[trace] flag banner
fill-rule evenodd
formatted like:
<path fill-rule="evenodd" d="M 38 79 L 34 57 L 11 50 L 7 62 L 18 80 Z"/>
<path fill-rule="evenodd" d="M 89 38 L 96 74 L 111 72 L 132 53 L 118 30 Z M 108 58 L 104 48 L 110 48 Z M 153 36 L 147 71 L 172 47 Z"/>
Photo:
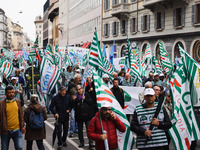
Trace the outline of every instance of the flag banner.
<path fill-rule="evenodd" d="M 2 48 L 3 52 L 2 56 L 3 56 L 12 61 L 15 56 L 15 53 L 12 52 L 4 48 Z"/>
<path fill-rule="evenodd" d="M 191 145 L 192 141 L 200 139 L 200 131 L 199 126 L 196 119 L 193 107 L 193 102 L 192 104 L 193 99 L 196 99 L 197 97 L 193 95 L 193 91 L 191 90 L 194 90 L 192 86 L 194 78 L 193 77 L 191 82 L 190 74 L 188 73 L 189 69 L 190 69 L 191 74 L 195 73 L 197 71 L 197 67 L 195 67 L 195 61 L 190 60 L 189 58 L 187 62 L 185 62 L 187 59 L 182 49 L 180 49 L 181 55 L 182 57 L 180 63 L 179 61 L 179 65 L 173 74 L 170 83 L 171 89 L 171 93 L 173 108 L 172 123 L 172 127 L 169 131 L 169 133 L 171 137 L 175 147 L 175 149 L 189 150 Z M 190 68 L 188 68 L 187 68 L 186 64 L 188 64 Z"/>
<path fill-rule="evenodd" d="M 168 74 L 169 73 L 171 72 L 172 69 L 173 71 L 172 61 L 168 53 L 165 49 L 162 43 L 159 41 L 160 55 L 161 62 L 163 66 L 163 68 L 168 68 L 168 70 L 166 70 Z"/>
<path fill-rule="evenodd" d="M 51 90 L 52 91 L 60 77 L 61 72 L 56 65 L 52 65 L 52 64 L 47 58 L 43 57 L 43 59 L 41 63 L 40 69 L 41 79 L 40 77 L 41 89 L 42 93 L 50 94 Z"/>
<path fill-rule="evenodd" d="M 115 97 L 110 90 L 105 84 L 101 78 L 98 75 L 94 70 L 93 73 L 94 80 L 96 95 L 97 99 L 97 103 L 98 107 L 100 107 L 102 103 L 102 102 L 106 101 L 110 103 L 111 104 L 111 108 L 112 110 L 116 115 L 124 124 L 126 127 L 126 131 L 127 132 L 123 133 L 117 131 L 118 139 L 118 146 L 119 150 L 131 150 L 133 146 L 134 142 L 134 138 L 132 133 L 130 130 L 130 124 L 123 110 L 118 102 Z"/>
<path fill-rule="evenodd" d="M 113 65 L 113 61 L 115 48 L 115 41 L 113 41 L 113 45 L 110 53 L 110 56 L 109 60 L 112 65 Z M 105 55 L 104 57 L 106 58 Z"/>
<path fill-rule="evenodd" d="M 146 67 L 145 70 L 145 76 L 148 77 L 149 76 L 149 72 L 152 71 L 152 65 L 153 67 L 152 60 L 152 55 L 151 50 L 149 45 L 148 43 L 145 51 L 145 55 L 143 57 L 144 62 Z"/>
<path fill-rule="evenodd" d="M 29 60 L 28 59 L 29 54 L 27 53 L 25 49 L 22 49 L 23 52 L 22 55 L 25 60 Z"/>
<path fill-rule="evenodd" d="M 129 68 L 130 70 L 130 42 L 128 38 L 128 35 L 127 37 L 127 43 L 125 57 L 125 64 L 126 72 Z"/>
<path fill-rule="evenodd" d="M 113 80 L 113 76 L 112 75 L 115 70 L 114 66 L 109 62 L 109 60 L 104 57 L 101 51 L 100 46 L 98 40 L 97 34 L 96 31 L 96 27 L 95 30 L 93 40 L 91 44 L 91 46 L 89 58 L 89 65 L 90 65 L 95 68 L 99 75 L 101 76 L 106 73 L 106 75 L 107 73 L 109 77 L 112 81 Z"/>
<path fill-rule="evenodd" d="M 183 60 L 184 67 L 185 65 L 187 77 L 190 83 L 191 93 L 192 97 L 192 101 L 193 105 L 198 106 L 200 106 L 200 67 L 196 61 L 180 46 L 179 45 L 179 50 L 184 61 Z"/>
<path fill-rule="evenodd" d="M 48 44 L 46 47 L 46 54 L 45 54 L 47 59 L 53 64 L 55 64 L 55 56 L 50 45 Z"/>
<path fill-rule="evenodd" d="M 162 74 L 162 70 L 159 64 L 158 63 L 158 62 L 154 54 L 152 56 L 152 63 L 153 65 L 152 70 L 154 74 L 156 72 L 160 74 L 161 72 Z"/>
<path fill-rule="evenodd" d="M 40 79 L 37 83 L 37 93 L 39 100 L 40 105 L 44 107 L 46 107 L 47 98 L 47 94 L 43 93 L 42 92 L 40 83 Z"/>
<path fill-rule="evenodd" d="M 62 72 L 62 56 L 59 52 L 59 49 L 57 45 L 55 47 L 55 62 L 59 70 L 60 69 Z"/>
<path fill-rule="evenodd" d="M 13 66 L 12 62 L 7 59 L 8 58 L 2 57 L 0 63 L 0 70 L 1 72 L 6 74 L 6 78 L 8 78 L 11 74 L 13 70 Z"/>

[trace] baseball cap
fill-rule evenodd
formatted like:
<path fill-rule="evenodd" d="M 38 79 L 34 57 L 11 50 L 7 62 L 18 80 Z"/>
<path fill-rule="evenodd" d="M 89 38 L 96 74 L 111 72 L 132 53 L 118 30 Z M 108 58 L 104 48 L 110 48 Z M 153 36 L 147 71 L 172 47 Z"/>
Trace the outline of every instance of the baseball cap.
<path fill-rule="evenodd" d="M 80 72 L 82 70 L 78 69 L 77 68 L 76 72 Z"/>
<path fill-rule="evenodd" d="M 108 78 L 110 77 L 106 74 L 105 73 L 102 77 L 104 80 L 104 78 Z"/>
<path fill-rule="evenodd" d="M 149 95 L 155 95 L 155 91 L 151 88 L 146 88 L 144 91 L 144 96 Z"/>
<path fill-rule="evenodd" d="M 162 72 L 159 76 L 162 77 L 160 76 L 164 76 L 164 74 Z"/>
<path fill-rule="evenodd" d="M 101 105 L 101 109 L 103 107 L 111 107 L 111 106 L 110 102 L 105 101 L 105 103 L 104 101 Z"/>
<path fill-rule="evenodd" d="M 16 77 L 12 77 L 11 80 L 17 80 L 17 78 Z"/>
<path fill-rule="evenodd" d="M 160 75 L 158 73 L 154 73 L 154 76 Z"/>

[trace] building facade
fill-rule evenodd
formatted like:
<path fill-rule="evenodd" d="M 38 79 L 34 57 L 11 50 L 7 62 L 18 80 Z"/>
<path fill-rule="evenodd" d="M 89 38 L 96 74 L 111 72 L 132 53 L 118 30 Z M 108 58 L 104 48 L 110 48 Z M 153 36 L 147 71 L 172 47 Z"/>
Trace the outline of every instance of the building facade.
<path fill-rule="evenodd" d="M 18 24 L 17 23 L 13 23 L 13 50 L 16 51 L 21 50 L 23 47 L 23 34 L 22 27 Z"/>
<path fill-rule="evenodd" d="M 7 38 L 8 44 L 8 49 L 10 50 L 14 48 L 13 41 L 13 23 L 10 18 L 7 18 L 8 30 Z"/>
<path fill-rule="evenodd" d="M 8 35 L 7 20 L 7 16 L 5 14 L 4 10 L 0 9 L 0 49 L 4 47 L 5 48 L 7 49 L 8 48 L 7 33 Z"/>
<path fill-rule="evenodd" d="M 69 45 L 76 46 L 80 46 L 89 47 L 89 45 L 93 38 L 95 28 L 96 26 L 99 42 L 101 39 L 101 4 L 102 0 L 69 0 L 69 25 Z"/>
<path fill-rule="evenodd" d="M 162 42 L 164 46 L 171 56 L 173 61 L 174 61 L 176 57 L 181 57 L 178 49 L 178 45 L 181 45 L 199 64 L 200 62 L 200 0 L 175 0 L 177 1 L 169 0 L 108 0 L 104 0 L 103 7 L 103 42 L 106 46 L 108 48 L 108 52 L 110 52 L 114 39 L 115 41 L 115 54 L 120 57 L 125 55 L 126 43 L 127 35 L 129 39 L 133 48 L 137 46 L 140 50 L 141 56 L 143 55 L 147 44 L 149 44 L 152 52 L 158 57 L 159 53 L 159 49 L 158 40 Z"/>
<path fill-rule="evenodd" d="M 43 8 L 43 47 L 46 48 L 46 46 L 48 43 L 48 12 L 49 4 L 49 0 L 47 0 L 44 5 Z"/>
<path fill-rule="evenodd" d="M 41 49 L 43 49 L 43 18 L 41 16 L 37 16 L 34 22 L 35 23 L 35 27 L 36 37 L 38 36 L 38 41 L 40 50 Z"/>

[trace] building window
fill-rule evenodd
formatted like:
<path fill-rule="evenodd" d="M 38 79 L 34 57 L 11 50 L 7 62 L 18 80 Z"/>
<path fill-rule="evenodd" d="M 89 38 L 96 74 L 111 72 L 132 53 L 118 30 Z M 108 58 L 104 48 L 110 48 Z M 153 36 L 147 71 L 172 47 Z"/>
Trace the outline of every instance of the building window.
<path fill-rule="evenodd" d="M 137 31 L 137 22 L 136 18 L 131 18 L 130 21 L 130 32 L 132 33 L 136 33 Z"/>
<path fill-rule="evenodd" d="M 183 7 L 181 8 L 175 8 L 173 14 L 173 22 L 174 28 L 179 28 L 184 26 L 185 24 L 185 8 Z"/>
<path fill-rule="evenodd" d="M 145 43 L 142 48 L 142 57 L 144 57 L 147 45 L 146 43 Z"/>
<path fill-rule="evenodd" d="M 112 0 L 112 5 L 114 6 L 118 4 L 118 0 Z"/>
<path fill-rule="evenodd" d="M 200 4 L 195 4 L 197 5 L 193 5 L 192 8 L 192 21 L 193 25 L 198 24 L 200 24 Z"/>
<path fill-rule="evenodd" d="M 179 49 L 179 44 L 184 50 L 184 47 L 182 43 L 183 42 L 177 42 L 175 46 L 174 53 L 174 60 L 176 60 L 176 56 L 177 58 L 181 58 L 181 55 Z M 174 61 L 174 62 L 175 62 L 176 61 Z"/>
<path fill-rule="evenodd" d="M 127 56 L 126 55 L 126 46 L 124 44 L 121 50 L 121 57 Z"/>
<path fill-rule="evenodd" d="M 123 4 L 124 3 L 128 3 L 128 0 L 121 0 Z"/>
<path fill-rule="evenodd" d="M 110 27 L 109 26 L 111 25 L 107 24 L 104 24 L 104 37 L 109 37 L 110 30 L 109 29 Z"/>
<path fill-rule="evenodd" d="M 121 32 L 122 35 L 126 35 L 127 33 L 128 20 L 121 20 L 121 26 L 120 24 L 121 28 L 120 26 Z"/>
<path fill-rule="evenodd" d="M 159 44 L 157 44 L 156 49 L 156 54 L 155 55 L 157 60 L 159 64 L 161 64 L 160 59 L 160 49 Z"/>
<path fill-rule="evenodd" d="M 142 32 L 148 32 L 150 29 L 150 15 L 145 15 L 141 17 L 141 28 Z"/>
<path fill-rule="evenodd" d="M 165 12 L 164 11 L 162 12 L 156 12 L 155 15 L 155 30 L 163 30 L 164 29 L 165 21 Z"/>
<path fill-rule="evenodd" d="M 200 40 L 197 40 L 194 45 L 193 50 L 193 56 L 194 60 L 198 62 L 199 64 L 200 62 Z"/>
<path fill-rule="evenodd" d="M 109 8 L 110 2 L 109 1 L 111 0 L 104 0 L 104 10 L 108 10 Z"/>
<path fill-rule="evenodd" d="M 113 22 L 112 25 L 112 32 L 114 36 L 117 36 L 118 34 L 118 30 L 119 22 Z"/>

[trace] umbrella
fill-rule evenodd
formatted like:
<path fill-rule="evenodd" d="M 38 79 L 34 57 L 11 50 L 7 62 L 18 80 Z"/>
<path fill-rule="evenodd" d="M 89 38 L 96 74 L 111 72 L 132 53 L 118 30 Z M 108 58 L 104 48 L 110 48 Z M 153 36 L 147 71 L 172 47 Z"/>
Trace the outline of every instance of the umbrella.
<path fill-rule="evenodd" d="M 55 127 L 53 132 L 52 141 L 52 147 L 54 145 L 56 137 L 58 133 L 59 124 L 57 118 L 55 124 L 54 122 Z"/>

